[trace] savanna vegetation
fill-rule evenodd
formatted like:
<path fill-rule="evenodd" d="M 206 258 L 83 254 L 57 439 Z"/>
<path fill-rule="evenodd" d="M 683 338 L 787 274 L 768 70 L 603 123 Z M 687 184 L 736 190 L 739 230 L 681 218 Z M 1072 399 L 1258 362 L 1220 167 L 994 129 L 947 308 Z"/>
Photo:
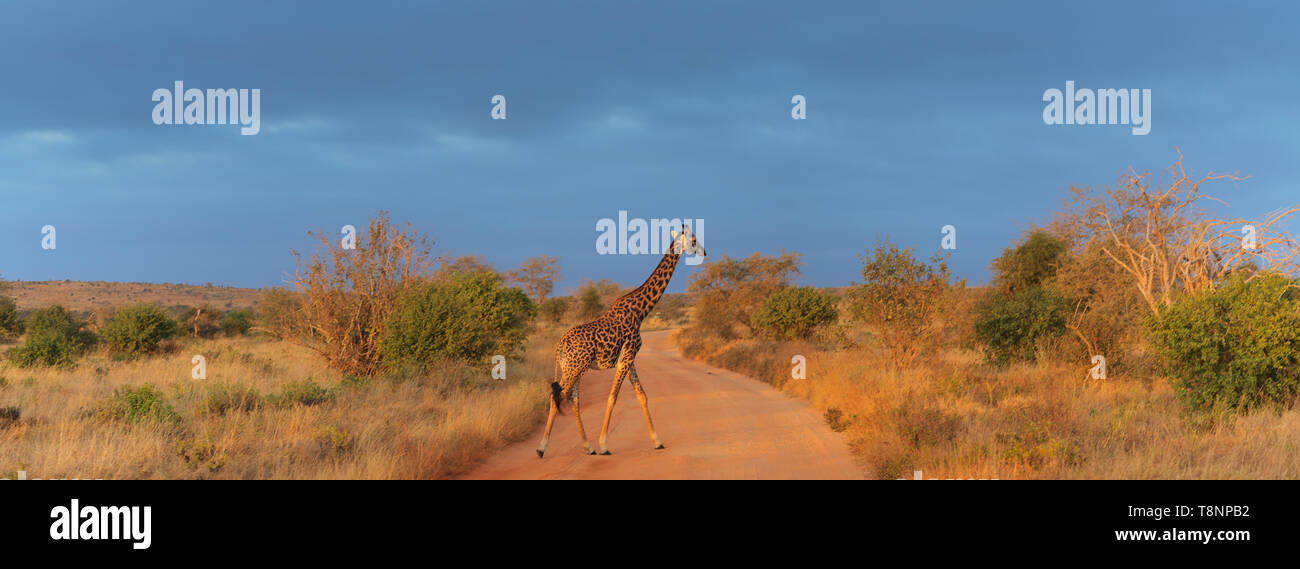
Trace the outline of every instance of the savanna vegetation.
<path fill-rule="evenodd" d="M 1300 476 L 1300 334 L 1300 287 L 1297 243 L 1282 226 L 1298 208 L 1281 209 L 1258 221 L 1222 217 L 1203 188 L 1218 180 L 1239 180 L 1235 175 L 1188 176 L 1180 158 L 1157 183 L 1150 174 L 1125 171 L 1113 187 L 1073 189 L 1058 212 L 1039 226 L 1030 227 L 991 264 L 992 283 L 974 289 L 949 274 L 944 256 L 922 260 L 911 250 L 880 239 L 860 257 L 862 280 L 842 290 L 818 292 L 791 285 L 801 266 L 798 254 L 721 259 L 703 266 L 688 285 L 696 300 L 690 323 L 674 335 L 684 355 L 759 378 L 790 394 L 808 399 L 833 429 L 844 433 L 869 474 L 880 479 L 909 478 L 919 469 L 928 478 L 1292 478 Z M 807 379 L 791 379 L 791 357 L 805 355 Z M 1253 244 L 1243 241 L 1244 226 L 1253 226 Z"/>
<path fill-rule="evenodd" d="M 266 289 L 253 309 L 229 301 L 216 308 L 209 295 L 197 295 L 193 306 L 177 304 L 186 297 L 173 291 L 168 303 L 135 301 L 104 286 L 95 289 L 102 298 L 115 297 L 121 304 L 74 311 L 56 304 L 23 310 L 0 289 L 0 341 L 10 344 L 0 365 L 0 477 L 11 478 L 22 469 L 32 478 L 436 478 L 454 475 L 490 451 L 532 432 L 545 410 L 544 378 L 551 374 L 553 344 L 568 313 L 568 299 L 550 303 L 545 322 L 537 322 L 538 300 L 545 306 L 559 268 L 553 256 L 526 260 L 517 272 L 498 272 L 478 257 L 433 257 L 430 242 L 409 226 L 397 226 L 381 213 L 349 250 L 320 234 L 315 251 L 297 255 L 298 270 L 286 287 Z M 489 369 L 492 355 L 508 357 L 507 379 L 492 379 Z M 204 377 L 195 380 L 195 355 L 204 357 Z M 40 290 L 27 285 L 29 302 Z"/>
<path fill-rule="evenodd" d="M 1187 176 L 1180 159 L 1157 181 L 1149 174 L 1125 171 L 1113 187 L 1073 188 L 1057 213 L 1026 230 L 991 263 L 990 284 L 973 288 L 951 274 L 945 255 L 928 256 L 880 237 L 858 257 L 859 281 L 841 289 L 796 286 L 804 261 L 799 253 L 712 258 L 691 274 L 686 294 L 666 294 L 642 325 L 644 330 L 671 329 L 683 355 L 755 377 L 792 396 L 807 399 L 833 430 L 843 433 L 870 477 L 906 478 L 919 469 L 929 478 L 1300 478 L 1300 285 L 1299 246 L 1282 225 L 1298 208 L 1282 209 L 1256 221 L 1227 218 L 1201 188 L 1236 175 Z M 436 478 L 453 476 L 503 445 L 530 435 L 544 415 L 554 342 L 567 327 L 594 317 L 625 291 L 617 282 L 587 280 L 563 297 L 553 295 L 560 264 L 549 255 L 528 259 L 513 271 L 499 271 L 479 256 L 433 255 L 429 238 L 380 214 L 347 249 L 321 233 L 314 251 L 295 253 L 298 269 L 285 286 L 262 290 L 254 303 L 239 289 L 136 284 L 124 295 L 97 284 L 59 283 L 70 295 L 48 294 L 26 282 L 0 293 L 0 479 L 22 470 L 41 478 Z M 492 379 L 489 369 L 494 355 L 508 358 L 507 379 Z M 805 356 L 807 378 L 791 379 L 793 355 Z M 194 379 L 196 355 L 203 355 L 205 378 Z M 1241 237 L 1246 224 L 1254 229 L 1249 247 Z"/>

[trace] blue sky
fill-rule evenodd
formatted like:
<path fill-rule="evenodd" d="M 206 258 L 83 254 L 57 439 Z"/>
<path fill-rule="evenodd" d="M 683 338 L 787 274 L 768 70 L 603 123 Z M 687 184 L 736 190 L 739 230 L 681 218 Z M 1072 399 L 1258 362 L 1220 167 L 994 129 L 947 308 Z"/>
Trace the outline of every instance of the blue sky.
<path fill-rule="evenodd" d="M 0 7 L 0 273 L 6 278 L 173 282 L 257 287 L 280 284 L 294 266 L 289 250 L 311 248 L 307 230 L 363 223 L 381 209 L 433 236 L 437 253 L 478 254 L 505 270 L 534 255 L 559 256 L 565 292 L 584 277 L 639 284 L 658 258 L 596 255 L 596 222 L 626 209 L 630 217 L 704 218 L 703 243 L 714 256 L 790 250 L 805 253 L 804 284 L 839 287 L 858 279 L 858 255 L 881 234 L 928 255 L 938 248 L 942 225 L 956 225 L 959 243 L 950 260 L 958 275 L 982 283 L 989 262 L 1026 224 L 1046 218 L 1072 185 L 1108 185 L 1122 169 L 1162 170 L 1181 149 L 1190 170 L 1238 171 L 1251 179 L 1210 189 L 1249 218 L 1300 201 L 1300 44 L 1295 3 L 999 3 L 529 2 L 457 3 L 373 2 L 344 7 L 322 2 L 132 2 L 129 9 L 100 2 L 17 2 Z M 261 133 L 242 137 L 237 126 L 158 126 L 151 121 L 151 93 L 180 79 L 190 88 L 261 88 Z M 1134 137 L 1127 126 L 1048 126 L 1043 123 L 1043 92 L 1069 81 L 1088 88 L 1150 88 L 1152 96 L 1151 134 Z M 807 97 L 807 120 L 790 119 L 792 95 Z M 57 250 L 40 249 L 42 225 L 57 227 Z M 507 120 L 491 120 L 491 97 L 507 96 Z M 697 268 L 682 266 L 669 290 L 680 291 Z"/>

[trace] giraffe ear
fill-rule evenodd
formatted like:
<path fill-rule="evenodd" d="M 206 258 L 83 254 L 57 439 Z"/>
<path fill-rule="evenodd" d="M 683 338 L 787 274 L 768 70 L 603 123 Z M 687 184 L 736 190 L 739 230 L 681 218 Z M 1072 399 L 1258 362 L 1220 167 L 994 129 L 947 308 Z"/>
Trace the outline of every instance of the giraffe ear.
<path fill-rule="evenodd" d="M 676 229 L 672 229 L 670 233 L 671 233 L 672 237 L 675 238 L 678 236 L 678 232 Z"/>

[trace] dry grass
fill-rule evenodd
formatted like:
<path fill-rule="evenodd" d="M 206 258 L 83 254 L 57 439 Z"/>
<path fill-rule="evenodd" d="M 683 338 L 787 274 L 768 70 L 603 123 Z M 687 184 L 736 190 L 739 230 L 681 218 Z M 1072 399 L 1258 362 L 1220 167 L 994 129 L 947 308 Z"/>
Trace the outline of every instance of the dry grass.
<path fill-rule="evenodd" d="M 90 478 L 349 479 L 438 478 L 454 475 L 492 451 L 531 432 L 544 415 L 546 382 L 552 373 L 554 332 L 535 333 L 521 361 L 508 361 L 508 380 L 492 380 L 488 370 L 450 362 L 423 376 L 356 379 L 331 371 L 306 349 L 276 340 L 245 338 L 193 342 L 170 355 L 120 363 L 95 354 L 81 359 L 75 370 L 23 369 L 0 362 L 0 409 L 17 408 L 17 421 L 0 411 L 0 477 L 12 478 L 16 470 L 26 470 L 29 478 Z M 129 422 L 101 413 L 118 388 L 136 388 L 150 383 L 179 418 Z M 190 379 L 192 355 L 203 354 L 207 359 L 207 380 Z"/>
<path fill-rule="evenodd" d="M 88 312 L 138 303 L 157 303 L 164 307 L 209 305 L 224 311 L 250 309 L 256 305 L 261 295 L 261 290 L 218 286 L 200 286 L 175 284 L 61 281 L 11 281 L 4 284 L 8 287 L 4 294 L 14 298 L 20 310 L 35 309 L 57 304 L 76 312 Z"/>
<path fill-rule="evenodd" d="M 836 430 L 842 430 L 869 472 L 880 478 L 911 478 L 914 470 L 922 470 L 926 478 L 1264 479 L 1300 477 L 1300 409 L 1269 411 L 1211 419 L 1188 416 L 1165 381 L 1118 377 L 1102 381 L 1084 381 L 1084 366 L 1072 368 L 1056 364 L 1021 365 L 1001 371 L 985 366 L 974 352 L 952 349 L 929 357 L 915 366 L 896 372 L 864 348 L 831 351 L 806 344 L 764 343 L 747 340 L 701 346 L 698 340 L 677 335 L 678 346 L 700 359 L 777 384 L 784 392 L 809 400 Z M 807 358 L 807 380 L 789 380 L 789 357 L 797 352 Z M 779 354 L 770 359 L 728 354 Z"/>

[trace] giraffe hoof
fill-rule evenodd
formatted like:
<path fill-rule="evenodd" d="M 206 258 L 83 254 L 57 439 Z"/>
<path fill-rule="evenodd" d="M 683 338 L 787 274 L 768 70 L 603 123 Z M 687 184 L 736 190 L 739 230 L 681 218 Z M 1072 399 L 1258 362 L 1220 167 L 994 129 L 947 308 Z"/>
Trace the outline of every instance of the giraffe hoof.
<path fill-rule="evenodd" d="M 539 459 L 543 457 L 544 451 L 540 450 L 536 450 L 537 455 L 539 458 Z"/>
<path fill-rule="evenodd" d="M 659 445 L 655 447 L 655 450 L 662 450 L 666 448 L 663 444 L 659 444 Z"/>
<path fill-rule="evenodd" d="M 597 454 L 595 450 L 588 450 L 587 453 L 589 455 L 595 455 Z"/>
<path fill-rule="evenodd" d="M 599 454 L 607 456 L 612 454 L 610 451 L 606 450 L 604 450 Z"/>

